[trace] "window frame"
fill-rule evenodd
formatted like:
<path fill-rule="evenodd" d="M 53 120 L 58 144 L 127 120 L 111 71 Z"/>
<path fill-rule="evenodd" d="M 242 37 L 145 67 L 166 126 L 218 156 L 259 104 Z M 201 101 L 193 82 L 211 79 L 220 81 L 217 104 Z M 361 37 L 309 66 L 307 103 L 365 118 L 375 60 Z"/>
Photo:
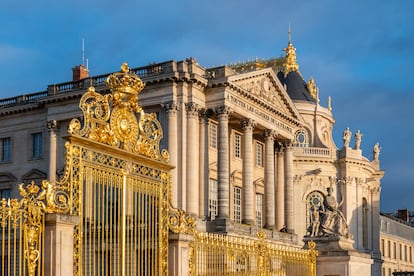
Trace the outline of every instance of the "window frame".
<path fill-rule="evenodd" d="M 241 187 L 235 186 L 233 188 L 233 197 L 234 195 L 233 202 L 233 214 L 234 222 L 237 223 L 241 223 L 242 215 L 242 194 Z"/>
<path fill-rule="evenodd" d="M 234 154 L 233 154 L 235 158 L 237 158 L 241 159 L 242 157 L 242 135 L 240 133 L 236 132 L 234 132 L 234 137 L 233 150 Z"/>
<path fill-rule="evenodd" d="M 257 193 L 256 194 L 256 215 L 255 220 L 256 218 L 256 225 L 262 228 L 263 222 L 263 194 Z"/>
<path fill-rule="evenodd" d="M 218 181 L 215 179 L 210 178 L 209 180 L 208 201 L 208 216 L 212 222 L 213 221 L 214 221 L 218 214 Z"/>
<path fill-rule="evenodd" d="M 44 136 L 42 131 L 37 131 L 39 132 L 31 132 L 30 135 L 30 159 L 33 160 L 38 160 L 43 159 L 44 155 Z M 40 136 L 40 140 L 36 140 L 39 138 Z"/>
<path fill-rule="evenodd" d="M 7 163 L 12 161 L 12 139 L 10 136 L 0 137 L 0 151 L 1 149 L 0 156 L 0 163 Z M 5 146 L 5 141 L 8 141 L 7 147 Z M 7 151 L 6 148 L 8 149 Z"/>
<path fill-rule="evenodd" d="M 213 149 L 217 150 L 218 146 L 218 126 L 215 122 L 211 121 L 209 123 L 209 146 L 212 150 Z"/>
<path fill-rule="evenodd" d="M 255 141 L 255 163 L 256 167 L 264 168 L 263 167 L 263 160 L 264 144 L 258 141 Z"/>

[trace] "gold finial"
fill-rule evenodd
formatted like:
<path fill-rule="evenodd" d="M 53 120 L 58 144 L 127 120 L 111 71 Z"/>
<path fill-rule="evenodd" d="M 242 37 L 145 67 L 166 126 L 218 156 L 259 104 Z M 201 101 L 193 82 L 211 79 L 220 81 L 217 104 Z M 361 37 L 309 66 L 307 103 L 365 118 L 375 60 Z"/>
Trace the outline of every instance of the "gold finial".
<path fill-rule="evenodd" d="M 296 61 L 296 50 L 291 42 L 291 32 L 290 25 L 289 23 L 288 36 L 288 47 L 284 49 L 284 50 L 286 54 L 285 60 L 283 65 L 284 67 L 284 72 L 285 78 L 289 72 L 297 71 L 299 70 L 299 66 Z"/>

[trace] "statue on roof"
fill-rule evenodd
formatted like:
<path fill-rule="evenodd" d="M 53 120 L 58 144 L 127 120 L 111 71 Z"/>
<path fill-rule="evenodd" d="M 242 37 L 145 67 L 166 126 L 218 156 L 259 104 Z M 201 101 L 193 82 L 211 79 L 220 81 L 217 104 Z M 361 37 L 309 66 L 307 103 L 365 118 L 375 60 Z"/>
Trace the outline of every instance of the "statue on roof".
<path fill-rule="evenodd" d="M 349 128 L 348 126 L 344 131 L 343 134 L 343 147 L 345 148 L 349 147 L 352 134 L 352 133 Z"/>
<path fill-rule="evenodd" d="M 360 149 L 361 141 L 363 135 L 362 134 L 360 131 L 361 130 L 357 130 L 355 134 L 355 144 L 354 149 L 358 149 L 356 150 Z"/>
<path fill-rule="evenodd" d="M 376 143 L 373 148 L 373 159 L 374 161 L 378 161 L 379 159 L 379 155 L 381 150 L 379 144 L 380 143 Z"/>

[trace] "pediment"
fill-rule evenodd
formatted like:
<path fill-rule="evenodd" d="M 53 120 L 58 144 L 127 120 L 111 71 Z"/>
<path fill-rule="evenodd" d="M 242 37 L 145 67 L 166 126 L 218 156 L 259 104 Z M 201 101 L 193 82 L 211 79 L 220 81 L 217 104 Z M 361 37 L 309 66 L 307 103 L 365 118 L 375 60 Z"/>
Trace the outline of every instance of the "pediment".
<path fill-rule="evenodd" d="M 33 169 L 31 170 L 22 176 L 22 178 L 24 181 L 31 180 L 43 180 L 47 178 L 47 174 L 41 171 L 36 169 Z"/>
<path fill-rule="evenodd" d="M 253 97 L 266 103 L 272 106 L 277 110 L 286 115 L 297 120 L 300 120 L 301 116 L 293 102 L 288 95 L 285 89 L 271 68 L 268 68 L 260 70 L 236 75 L 229 77 L 228 82 L 242 89 L 248 93 L 249 97 Z"/>

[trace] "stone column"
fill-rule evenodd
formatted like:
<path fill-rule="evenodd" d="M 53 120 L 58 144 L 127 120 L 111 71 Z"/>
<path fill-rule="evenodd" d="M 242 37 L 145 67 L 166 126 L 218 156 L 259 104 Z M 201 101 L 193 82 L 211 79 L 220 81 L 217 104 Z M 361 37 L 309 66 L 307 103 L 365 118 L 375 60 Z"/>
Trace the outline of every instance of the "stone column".
<path fill-rule="evenodd" d="M 378 230 L 380 229 L 380 192 L 381 190 L 380 183 L 377 179 L 376 183 L 373 183 L 371 191 L 371 219 L 372 223 L 371 227 L 371 235 L 372 239 L 371 243 L 372 247 L 372 256 L 374 260 L 372 275 L 381 275 L 381 268 L 382 264 L 380 248 L 380 235 Z"/>
<path fill-rule="evenodd" d="M 170 160 L 170 164 L 177 167 L 171 171 L 172 178 L 171 189 L 171 202 L 174 207 L 178 207 L 178 189 L 177 166 L 177 158 L 178 154 L 177 137 L 178 133 L 177 132 L 177 115 L 178 105 L 174 102 L 163 103 L 162 106 L 166 111 L 168 115 L 168 149 Z"/>
<path fill-rule="evenodd" d="M 205 220 L 208 216 L 208 155 L 208 143 L 205 141 L 208 141 L 207 137 L 208 129 L 207 131 L 208 123 L 207 109 L 202 109 L 199 114 L 199 158 L 199 207 L 200 217 Z"/>
<path fill-rule="evenodd" d="M 294 193 L 293 184 L 293 146 L 291 143 L 287 143 L 285 149 L 285 156 L 284 154 L 285 160 L 285 198 L 285 220 L 287 229 L 289 233 L 294 233 L 293 225 L 294 221 L 294 200 L 293 191 Z"/>
<path fill-rule="evenodd" d="M 229 107 L 225 106 L 221 106 L 215 109 L 218 116 L 218 220 L 226 220 L 230 218 L 230 207 L 229 202 L 230 198 L 229 175 L 230 177 L 229 168 L 229 128 L 228 124 L 232 111 Z"/>
<path fill-rule="evenodd" d="M 242 222 L 246 224 L 255 225 L 255 218 L 254 197 L 255 199 L 253 180 L 253 168 L 254 164 L 253 155 L 253 130 L 255 126 L 255 122 L 251 119 L 246 118 L 241 121 L 241 123 L 243 130 L 243 142 L 242 146 L 243 154 L 243 191 L 243 206 L 242 215 L 243 217 Z"/>
<path fill-rule="evenodd" d="M 56 172 L 57 152 L 57 137 L 56 133 L 57 127 L 57 121 L 55 120 L 51 120 L 47 122 L 47 126 L 49 133 L 49 137 L 50 141 L 49 146 L 49 179 L 50 183 L 54 183 L 56 180 Z"/>
<path fill-rule="evenodd" d="M 198 217 L 199 215 L 199 178 L 198 174 L 199 170 L 198 153 L 199 153 L 198 138 L 198 114 L 199 108 L 197 104 L 193 103 L 186 104 L 187 118 L 187 141 L 186 150 L 187 148 L 186 157 L 186 165 L 187 169 L 186 174 L 186 210 L 188 214 Z"/>
<path fill-rule="evenodd" d="M 285 184 L 284 180 L 285 176 L 284 171 L 284 150 L 282 146 L 281 146 L 278 151 L 276 155 L 277 155 L 276 170 L 277 183 L 276 184 L 276 229 L 278 230 L 282 229 L 285 224 L 285 199 L 284 201 L 285 195 Z"/>
<path fill-rule="evenodd" d="M 269 229 L 274 229 L 275 225 L 275 211 L 274 213 L 275 205 L 275 181 L 274 176 L 275 178 L 274 169 L 274 140 L 276 135 L 275 131 L 269 129 L 264 131 L 265 143 L 265 165 L 264 170 L 265 178 L 264 176 L 265 185 L 264 183 L 265 209 L 265 227 Z"/>
<path fill-rule="evenodd" d="M 44 233 L 45 237 L 44 265 L 45 275 L 61 276 L 68 275 L 73 275 L 74 237 L 74 227 L 79 224 L 79 218 L 80 217 L 53 213 L 55 214 L 46 214 L 45 231 Z"/>

